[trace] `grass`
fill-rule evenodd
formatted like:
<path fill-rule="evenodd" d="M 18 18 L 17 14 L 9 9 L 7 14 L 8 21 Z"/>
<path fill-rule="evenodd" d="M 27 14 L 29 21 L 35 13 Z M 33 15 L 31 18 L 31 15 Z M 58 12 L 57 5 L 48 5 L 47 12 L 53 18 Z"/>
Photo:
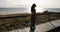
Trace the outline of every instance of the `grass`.
<path fill-rule="evenodd" d="M 30 23 L 31 19 L 31 15 L 29 14 L 17 14 L 19 15 L 26 16 L 28 17 L 22 17 L 16 18 L 12 18 L 0 19 L 0 31 L 7 31 L 15 29 L 19 29 L 30 26 L 31 21 Z M 42 13 L 37 13 L 36 24 L 37 25 L 43 23 L 48 22 L 48 14 Z M 50 15 L 50 19 L 51 21 L 54 20 L 60 19 L 60 14 L 55 13 Z M 43 15 L 42 16 L 42 14 L 43 14 Z M 6 16 L 7 16 L 7 15 L 6 14 Z M 29 16 L 27 16 L 27 15 L 28 15 Z"/>

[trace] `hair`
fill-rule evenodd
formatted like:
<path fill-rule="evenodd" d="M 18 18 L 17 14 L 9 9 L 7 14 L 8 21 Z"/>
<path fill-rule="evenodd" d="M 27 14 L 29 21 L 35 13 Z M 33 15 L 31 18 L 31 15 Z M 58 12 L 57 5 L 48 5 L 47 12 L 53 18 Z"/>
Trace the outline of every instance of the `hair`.
<path fill-rule="evenodd" d="M 36 7 L 36 4 L 33 4 L 32 7 Z"/>

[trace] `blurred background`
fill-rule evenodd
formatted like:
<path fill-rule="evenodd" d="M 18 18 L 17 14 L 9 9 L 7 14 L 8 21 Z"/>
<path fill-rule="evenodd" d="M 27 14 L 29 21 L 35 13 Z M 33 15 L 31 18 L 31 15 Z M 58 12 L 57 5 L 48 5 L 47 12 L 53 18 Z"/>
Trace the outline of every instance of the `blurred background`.
<path fill-rule="evenodd" d="M 57 12 L 58 11 L 60 10 L 60 0 L 0 0 L 0 14 L 8 14 L 21 13 L 31 13 L 30 9 L 33 3 L 35 3 L 37 5 L 36 10 L 36 12 L 42 12 L 46 10 Z M 57 11 L 53 11 L 56 10 L 57 10 Z"/>

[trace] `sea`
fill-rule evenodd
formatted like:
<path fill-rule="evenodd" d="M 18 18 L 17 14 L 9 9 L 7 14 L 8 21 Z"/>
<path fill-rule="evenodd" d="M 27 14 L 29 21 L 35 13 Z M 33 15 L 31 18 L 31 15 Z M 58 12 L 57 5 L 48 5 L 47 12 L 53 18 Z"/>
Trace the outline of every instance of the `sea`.
<path fill-rule="evenodd" d="M 60 12 L 60 8 L 44 8 L 44 11 L 53 12 Z"/>
<path fill-rule="evenodd" d="M 0 8 L 0 14 L 11 14 L 22 13 L 26 13 L 27 12 L 27 8 Z"/>
<path fill-rule="evenodd" d="M 28 8 L 0 8 L 0 15 L 3 14 L 13 14 L 16 13 L 14 14 L 19 13 L 29 13 Z M 42 14 L 44 11 L 53 12 L 60 12 L 60 8 L 43 8 L 42 12 L 43 10 Z M 39 10 L 38 12 L 40 12 Z"/>

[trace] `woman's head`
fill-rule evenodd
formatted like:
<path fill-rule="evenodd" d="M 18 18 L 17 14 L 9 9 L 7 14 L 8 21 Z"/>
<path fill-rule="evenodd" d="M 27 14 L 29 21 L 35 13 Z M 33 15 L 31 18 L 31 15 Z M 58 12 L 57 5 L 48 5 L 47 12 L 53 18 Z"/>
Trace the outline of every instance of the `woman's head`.
<path fill-rule="evenodd" d="M 32 7 L 36 7 L 36 4 L 33 4 Z"/>

